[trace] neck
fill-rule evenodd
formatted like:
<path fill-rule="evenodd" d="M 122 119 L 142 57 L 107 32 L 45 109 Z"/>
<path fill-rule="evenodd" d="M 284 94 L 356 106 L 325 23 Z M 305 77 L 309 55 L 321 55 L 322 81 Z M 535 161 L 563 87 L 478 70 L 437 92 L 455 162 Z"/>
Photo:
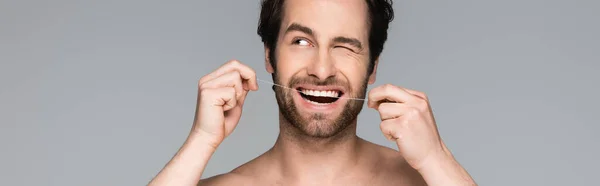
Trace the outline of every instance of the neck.
<path fill-rule="evenodd" d="M 282 177 L 300 181 L 303 180 L 314 180 L 325 181 L 335 177 L 338 177 L 357 165 L 359 158 L 360 140 L 356 135 L 356 119 L 352 123 L 334 136 L 327 138 L 320 138 L 308 136 L 298 129 L 292 126 L 280 114 L 280 133 L 272 149 L 269 150 L 271 155 L 276 161 Z"/>

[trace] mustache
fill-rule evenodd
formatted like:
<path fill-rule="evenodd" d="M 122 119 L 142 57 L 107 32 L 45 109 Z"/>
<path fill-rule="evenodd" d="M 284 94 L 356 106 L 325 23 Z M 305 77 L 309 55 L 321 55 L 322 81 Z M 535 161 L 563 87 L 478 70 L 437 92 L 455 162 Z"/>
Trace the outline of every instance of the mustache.
<path fill-rule="evenodd" d="M 311 76 L 307 76 L 309 77 L 293 77 L 291 78 L 289 83 L 289 87 L 294 87 L 299 84 L 310 84 L 320 86 L 341 86 L 345 88 L 347 89 L 345 90 L 350 90 L 349 82 L 341 80 L 334 77 L 328 77 L 328 78 L 324 80 L 319 80 L 318 78 Z"/>

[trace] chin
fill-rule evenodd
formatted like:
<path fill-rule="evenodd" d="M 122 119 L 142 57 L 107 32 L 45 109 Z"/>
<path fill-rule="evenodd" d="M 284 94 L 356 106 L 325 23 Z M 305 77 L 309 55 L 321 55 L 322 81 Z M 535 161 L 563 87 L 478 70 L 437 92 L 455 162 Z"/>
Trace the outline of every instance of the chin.
<path fill-rule="evenodd" d="M 317 114 L 318 115 L 312 115 L 311 119 L 308 120 L 309 122 L 302 124 L 303 123 L 298 124 L 301 125 L 299 128 L 306 136 L 318 138 L 328 138 L 334 136 L 344 129 L 349 125 L 347 124 L 336 122 L 335 121 L 335 120 L 326 119 L 328 120 L 314 120 L 314 117 L 322 117 Z"/>

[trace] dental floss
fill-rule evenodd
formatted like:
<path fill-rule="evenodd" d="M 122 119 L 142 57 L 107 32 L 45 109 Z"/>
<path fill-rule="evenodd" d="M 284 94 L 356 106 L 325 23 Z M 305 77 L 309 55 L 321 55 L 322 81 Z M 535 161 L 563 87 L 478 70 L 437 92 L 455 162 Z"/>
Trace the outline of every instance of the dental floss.
<path fill-rule="evenodd" d="M 286 89 L 287 89 L 299 92 L 298 90 L 281 85 L 268 81 L 262 80 L 258 78 L 257 79 L 258 81 L 264 83 L 280 87 Z M 358 98 L 342 97 L 337 97 L 325 96 L 321 96 L 324 97 L 328 97 L 342 99 L 354 100 L 361 101 L 365 101 L 365 99 Z"/>

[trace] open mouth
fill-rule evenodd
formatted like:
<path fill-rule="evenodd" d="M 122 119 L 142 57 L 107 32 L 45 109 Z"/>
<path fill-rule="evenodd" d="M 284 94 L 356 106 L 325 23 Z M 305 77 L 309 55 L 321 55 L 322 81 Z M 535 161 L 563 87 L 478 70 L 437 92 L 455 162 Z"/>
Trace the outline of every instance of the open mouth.
<path fill-rule="evenodd" d="M 316 104 L 330 104 L 338 100 L 343 95 L 343 91 L 333 90 L 312 90 L 299 88 L 296 90 L 298 90 L 302 98 L 303 98 L 309 102 Z"/>

